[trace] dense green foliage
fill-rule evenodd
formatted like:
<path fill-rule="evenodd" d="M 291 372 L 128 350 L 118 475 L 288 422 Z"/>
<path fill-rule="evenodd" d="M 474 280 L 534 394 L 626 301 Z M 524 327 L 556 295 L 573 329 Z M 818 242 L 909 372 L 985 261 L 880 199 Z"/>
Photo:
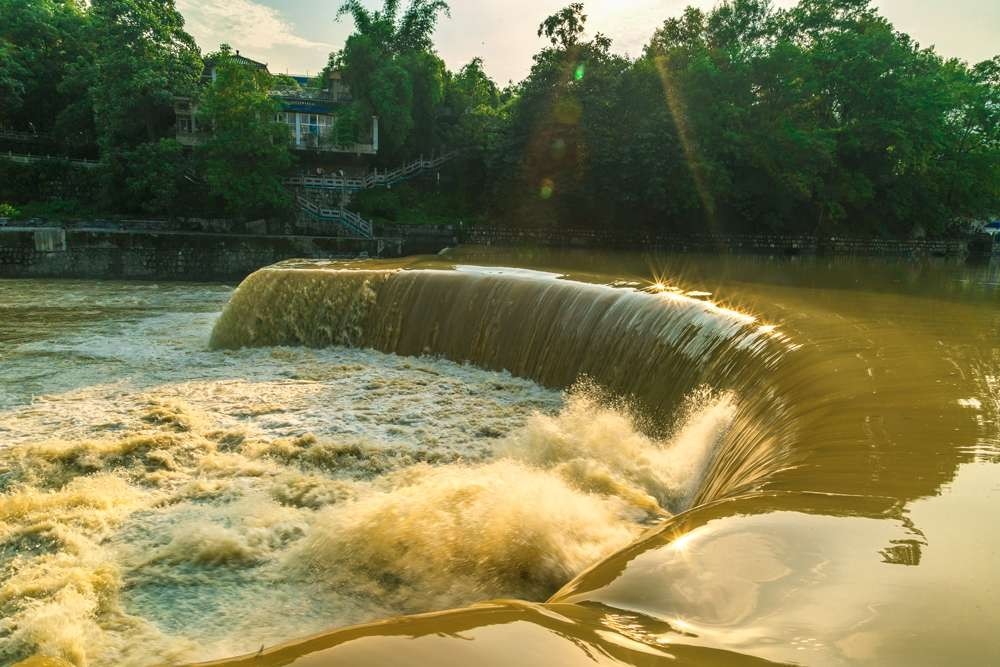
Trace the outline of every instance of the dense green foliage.
<path fill-rule="evenodd" d="M 4 186 L 4 197 L 21 204 L 42 203 L 44 212 L 82 214 L 95 209 L 125 214 L 254 217 L 288 213 L 290 198 L 280 181 L 291 166 L 287 127 L 275 122 L 276 102 L 267 94 L 273 85 L 268 74 L 227 65 L 228 50 L 216 54 L 220 77 L 203 91 L 200 84 L 204 63 L 194 40 L 185 32 L 183 19 L 172 0 L 0 0 L 0 126 L 44 135 L 46 151 L 54 149 L 69 155 L 100 154 L 101 168 L 83 173 L 68 163 L 2 165 L 9 178 Z M 175 101 L 204 95 L 203 122 L 216 131 L 193 153 L 175 141 Z M 57 199 L 63 202 L 57 212 L 52 208 Z M 34 208 L 21 205 L 22 213 Z"/>
<path fill-rule="evenodd" d="M 90 101 L 89 97 L 95 47 L 92 22 L 83 2 L 79 0 L 0 0 L 0 124 L 41 133 L 56 133 L 68 145 L 78 146 L 94 140 L 93 114 L 89 112 Z"/>
<path fill-rule="evenodd" d="M 461 157 L 431 187 L 365 194 L 357 208 L 375 218 L 398 221 L 480 217 L 513 225 L 634 226 L 665 230 L 707 230 L 902 236 L 951 233 L 967 222 L 1000 212 L 1000 57 L 972 66 L 922 48 L 887 22 L 867 0 L 802 0 L 793 9 L 775 9 L 768 0 L 729 0 L 708 11 L 691 8 L 665 20 L 636 59 L 617 55 L 609 38 L 589 32 L 583 3 L 572 3 L 542 22 L 537 33 L 543 44 L 527 79 L 502 91 L 486 74 L 479 58 L 451 72 L 434 50 L 433 30 L 450 9 L 444 0 L 385 0 L 377 11 L 356 0 L 346 0 L 338 13 L 354 20 L 354 32 L 329 61 L 353 91 L 352 108 L 341 113 L 329 143 L 351 145 L 370 116 L 379 117 L 381 150 L 373 166 L 394 167 L 419 155 L 461 148 Z M 280 216 L 291 206 L 280 180 L 291 167 L 287 129 L 274 121 L 273 89 L 298 90 L 297 81 L 226 64 L 227 50 L 219 54 L 218 78 L 209 87 L 200 84 L 203 62 L 171 0 L 0 0 L 0 126 L 45 133 L 66 155 L 100 154 L 103 166 L 86 177 L 100 183 L 79 191 L 82 205 L 138 214 Z M 201 95 L 200 127 L 213 129 L 195 151 L 172 140 L 174 99 Z M 0 195 L 24 209 L 49 177 L 40 165 L 38 178 L 13 173 L 23 192 L 8 184 Z"/>
<path fill-rule="evenodd" d="M 1000 201 L 997 59 L 971 68 L 921 48 L 899 33 L 864 0 L 805 0 L 792 10 L 776 11 L 765 0 L 734 0 L 707 13 L 690 8 L 658 29 L 640 58 L 630 61 L 610 53 L 610 42 L 599 34 L 587 42 L 580 37 L 586 18 L 577 4 L 547 20 L 539 31 L 553 43 L 536 56 L 531 74 L 518 88 L 499 157 L 497 207 L 509 219 L 570 224 L 640 224 L 669 229 L 766 229 L 804 233 L 845 232 L 901 235 L 945 232 L 952 222 L 995 212 Z"/>
<path fill-rule="evenodd" d="M 5 201 L 15 205 L 22 215 L 38 209 L 31 204 L 41 205 L 41 210 L 70 215 L 76 212 L 93 210 L 95 202 L 94 193 L 99 191 L 102 177 L 98 169 L 82 169 L 65 161 L 54 160 L 41 162 L 30 165 L 0 160 L 0 201 Z"/>
<path fill-rule="evenodd" d="M 611 41 L 599 33 L 587 40 L 584 3 L 573 3 L 542 22 L 537 34 L 549 44 L 537 54 L 529 78 L 502 94 L 475 60 L 454 75 L 439 62 L 428 35 L 445 3 L 415 2 L 400 19 L 398 2 L 390 0 L 377 12 L 348 1 L 340 11 L 354 16 L 356 32 L 331 62 L 341 68 L 366 111 L 380 116 L 389 159 L 452 146 L 468 149 L 456 170 L 462 197 L 507 224 L 626 225 L 672 230 L 874 234 L 898 236 L 947 233 L 1000 209 L 1000 59 L 970 67 L 922 48 L 896 30 L 865 0 L 804 0 L 790 10 L 777 10 L 766 0 L 730 0 L 707 12 L 690 7 L 655 30 L 641 57 L 631 60 L 613 53 Z M 370 195 L 373 213 L 393 199 L 393 195 Z"/>
<path fill-rule="evenodd" d="M 101 147 L 106 153 L 132 148 L 145 142 L 154 141 L 169 135 L 174 123 L 173 106 L 175 97 L 193 94 L 203 67 L 199 51 L 192 38 L 183 29 L 183 19 L 170 0 L 91 0 L 91 11 L 97 46 L 97 54 L 92 91 Z"/>
<path fill-rule="evenodd" d="M 439 15 L 449 11 L 448 4 L 442 0 L 412 0 L 405 12 L 400 15 L 399 0 L 387 0 L 381 10 L 371 12 L 358 0 L 347 0 L 340 9 L 337 16 L 349 15 L 354 19 L 355 29 L 340 52 L 332 54 L 328 70 L 341 70 L 356 99 L 356 111 L 359 117 L 379 116 L 382 160 L 391 161 L 434 148 L 439 138 L 436 131 L 437 114 L 444 97 L 444 85 L 447 74 L 443 61 L 433 52 L 431 37 Z"/>
<path fill-rule="evenodd" d="M 201 96 L 199 125 L 213 128 L 196 152 L 201 172 L 211 191 L 220 194 L 229 213 L 242 218 L 286 213 L 291 205 L 290 195 L 276 176 L 286 174 L 293 161 L 288 148 L 290 137 L 286 124 L 274 121 L 281 105 L 270 95 L 271 77 L 266 72 L 241 66 L 232 60 L 228 47 L 214 57 L 216 77 Z"/>

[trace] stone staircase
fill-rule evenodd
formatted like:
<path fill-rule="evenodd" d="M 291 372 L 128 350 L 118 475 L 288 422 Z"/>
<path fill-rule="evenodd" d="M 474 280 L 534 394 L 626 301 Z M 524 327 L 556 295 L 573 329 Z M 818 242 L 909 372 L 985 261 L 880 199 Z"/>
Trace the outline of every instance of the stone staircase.
<path fill-rule="evenodd" d="M 358 214 L 350 211 L 342 207 L 334 208 L 323 207 L 300 194 L 296 198 L 301 211 L 306 215 L 316 221 L 335 223 L 350 235 L 358 238 L 371 239 L 375 236 L 372 223 L 364 219 Z"/>
<path fill-rule="evenodd" d="M 438 168 L 458 155 L 460 151 L 454 151 L 432 158 L 426 159 L 422 157 L 392 171 L 380 172 L 376 170 L 364 177 L 316 176 L 318 177 L 304 176 L 293 177 L 285 180 L 286 185 L 299 188 L 335 190 L 354 194 L 359 191 L 379 187 L 390 187 L 414 177 L 424 172 Z"/>
<path fill-rule="evenodd" d="M 297 202 L 301 212 L 312 220 L 337 224 L 350 235 L 368 239 L 373 238 L 374 226 L 357 214 L 346 209 L 353 195 L 360 191 L 382 187 L 388 188 L 424 173 L 438 168 L 458 155 L 460 151 L 453 151 L 429 159 L 421 158 L 391 171 L 380 172 L 376 170 L 364 177 L 330 176 L 299 176 L 286 179 L 285 185 L 295 190 Z"/>

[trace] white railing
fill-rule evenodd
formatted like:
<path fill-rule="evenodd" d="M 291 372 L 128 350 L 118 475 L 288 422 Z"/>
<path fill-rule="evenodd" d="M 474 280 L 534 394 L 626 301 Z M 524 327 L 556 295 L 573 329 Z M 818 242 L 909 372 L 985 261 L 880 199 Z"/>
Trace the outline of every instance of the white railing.
<path fill-rule="evenodd" d="M 285 185 L 306 189 L 339 191 L 343 194 L 342 203 L 349 203 L 350 195 L 359 191 L 379 187 L 390 187 L 423 171 L 437 168 L 455 157 L 459 151 L 454 151 L 429 159 L 421 158 L 394 170 L 380 173 L 376 171 L 364 177 L 342 177 L 332 176 L 316 177 L 302 176 L 285 179 Z M 296 197 L 301 209 L 316 219 L 335 222 L 350 233 L 365 238 L 374 238 L 374 225 L 357 214 L 342 207 L 336 208 L 324 208 L 299 193 Z"/>
<path fill-rule="evenodd" d="M 372 144 L 357 143 L 342 145 L 329 145 L 317 144 L 304 139 L 296 142 L 293 136 L 292 148 L 296 150 L 340 153 L 360 155 L 373 155 L 377 154 L 377 148 Z"/>
<path fill-rule="evenodd" d="M 0 138 L 18 141 L 31 141 L 46 140 L 52 136 L 48 133 L 39 133 L 35 132 L 9 129 L 10 128 L 0 128 Z"/>
<path fill-rule="evenodd" d="M 297 200 L 300 207 L 315 218 L 322 220 L 335 222 L 347 231 L 363 238 L 370 239 L 374 237 L 374 229 L 372 223 L 363 219 L 360 215 L 342 208 L 331 209 L 320 206 L 300 195 Z"/>
<path fill-rule="evenodd" d="M 372 223 L 364 219 L 360 214 L 344 209 L 340 209 L 341 220 L 341 224 L 354 231 L 361 237 L 370 239 L 374 237 L 374 229 Z"/>
<path fill-rule="evenodd" d="M 99 165 L 99 161 L 86 159 L 73 159 L 63 156 L 42 156 L 27 154 L 19 154 L 8 151 L 7 153 L 0 152 L 0 158 L 15 162 L 27 164 L 50 161 L 66 162 L 78 166 L 93 168 Z"/>
<path fill-rule="evenodd" d="M 351 177 L 323 176 L 315 177 L 303 176 L 288 178 L 285 183 L 291 186 L 319 189 L 340 189 L 355 192 L 361 190 L 394 185 L 423 171 L 437 168 L 455 157 L 459 151 L 455 151 L 430 159 L 419 159 L 394 170 L 380 173 L 377 170 L 365 177 Z"/>

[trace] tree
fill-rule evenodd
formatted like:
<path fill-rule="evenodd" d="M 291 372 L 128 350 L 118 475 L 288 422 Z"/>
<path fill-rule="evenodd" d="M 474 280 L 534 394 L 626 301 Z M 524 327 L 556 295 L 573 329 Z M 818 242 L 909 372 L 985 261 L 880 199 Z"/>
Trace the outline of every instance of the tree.
<path fill-rule="evenodd" d="M 6 124 L 16 125 L 15 117 L 23 107 L 24 99 L 27 92 L 27 81 L 30 75 L 26 67 L 22 64 L 17 56 L 16 47 L 8 41 L 0 41 L 0 116 Z"/>
<path fill-rule="evenodd" d="M 7 125 L 16 129 L 45 133 L 57 132 L 73 139 L 74 147 L 89 143 L 94 135 L 87 90 L 94 47 L 90 18 L 85 4 L 77 0 L 0 0 L 0 125 Z"/>
<path fill-rule="evenodd" d="M 296 79 L 286 74 L 278 74 L 273 76 L 273 86 L 276 91 L 295 93 L 302 91 L 302 87 Z M 229 45 L 221 45 L 225 47 Z"/>
<path fill-rule="evenodd" d="M 139 203 L 139 207 L 143 213 L 155 215 L 167 215 L 172 217 L 180 211 L 184 194 L 191 189 L 190 162 L 185 154 L 184 147 L 174 139 L 162 139 L 158 141 L 142 144 L 129 153 L 128 162 L 132 169 L 125 179 L 127 192 L 132 200 Z"/>
<path fill-rule="evenodd" d="M 380 132 L 380 150 L 394 161 L 399 156 L 413 128 L 413 116 L 412 111 L 414 95 L 413 84 L 408 72 L 400 65 L 393 61 L 380 66 L 373 72 L 364 95 L 359 102 L 361 106 L 360 112 L 365 115 L 374 115 L 379 118 Z"/>
<path fill-rule="evenodd" d="M 501 109 L 501 95 L 496 85 L 485 72 L 481 58 L 474 58 L 456 74 L 445 73 L 444 97 L 438 119 L 439 125 L 438 132 L 445 142 L 455 146 L 484 151 L 495 145 L 498 133 L 505 121 L 506 114 Z"/>
<path fill-rule="evenodd" d="M 345 0 L 338 11 L 338 18 L 349 15 L 354 19 L 356 34 L 373 38 L 385 55 L 396 55 L 409 52 L 429 51 L 433 48 L 432 36 L 441 13 L 450 17 L 450 5 L 444 0 L 411 0 L 401 18 L 399 14 L 399 0 L 385 0 L 382 9 L 378 11 L 369 11 L 360 0 Z"/>
<path fill-rule="evenodd" d="M 184 21 L 173 0 L 92 0 L 91 12 L 94 19 L 97 41 L 96 74 L 92 89 L 95 115 L 99 121 L 101 150 L 107 155 L 139 144 L 168 136 L 173 124 L 173 107 L 175 98 L 194 94 L 203 66 L 199 51 L 192 37 L 184 31 Z"/>
<path fill-rule="evenodd" d="M 326 139 L 328 145 L 340 147 L 347 147 L 353 145 L 357 140 L 359 121 L 355 108 L 351 106 L 346 106 L 338 110 L 333 129 Z"/>
<path fill-rule="evenodd" d="M 113 210 L 128 210 L 136 205 L 128 195 L 128 181 L 142 165 L 130 163 L 139 145 L 171 136 L 174 123 L 173 107 L 176 98 L 193 96 L 203 68 L 199 52 L 192 38 L 183 29 L 183 18 L 174 6 L 174 0 L 92 0 L 90 12 L 93 21 L 96 49 L 90 93 L 102 160 L 106 165 L 104 193 L 106 205 Z"/>
<path fill-rule="evenodd" d="M 412 98 L 409 107 L 409 114 L 412 120 L 412 129 L 402 147 L 408 155 L 428 154 L 440 144 L 442 137 L 437 134 L 438 118 L 445 95 L 445 86 L 446 70 L 444 62 L 434 54 L 426 51 L 409 51 L 400 55 L 397 60 L 407 74 L 412 92 Z"/>
<path fill-rule="evenodd" d="M 221 198 L 229 215 L 244 219 L 285 214 L 291 209 L 292 201 L 281 181 L 293 164 L 289 149 L 290 135 L 286 124 L 276 120 L 280 105 L 270 94 L 272 79 L 266 72 L 241 65 L 233 59 L 227 47 L 213 57 L 216 69 L 216 78 L 201 96 L 198 123 L 213 130 L 197 152 L 200 170 L 212 191 Z"/>
<path fill-rule="evenodd" d="M 381 10 L 369 11 L 359 0 L 349 0 L 342 5 L 338 13 L 338 19 L 349 14 L 355 22 L 355 31 L 348 39 L 343 50 L 331 58 L 329 69 L 340 69 L 356 100 L 356 115 L 361 116 L 379 116 L 382 159 L 397 161 L 407 153 L 429 151 L 434 146 L 438 109 L 444 97 L 444 64 L 432 51 L 431 38 L 439 16 L 449 14 L 449 5 L 442 0 L 412 0 L 401 16 L 399 0 L 386 0 Z"/>
<path fill-rule="evenodd" d="M 504 217 L 534 224 L 585 224 L 604 215 L 611 202 L 595 191 L 594 157 L 603 153 L 599 146 L 610 146 L 619 121 L 607 112 L 615 98 L 620 77 L 627 71 L 628 61 L 610 52 L 611 41 L 599 33 L 589 41 L 579 41 L 586 27 L 586 18 L 578 2 L 549 17 L 539 28 L 539 36 L 548 36 L 550 45 L 537 54 L 530 75 L 518 88 L 509 109 L 510 122 L 498 144 L 497 155 L 489 160 L 495 171 L 497 207 Z"/>
<path fill-rule="evenodd" d="M 448 89 L 459 99 L 452 101 L 456 106 L 464 110 L 476 109 L 484 106 L 494 108 L 498 107 L 500 100 L 500 93 L 496 84 L 485 72 L 482 59 L 477 57 L 461 68 L 457 74 L 450 79 L 451 85 Z"/>
<path fill-rule="evenodd" d="M 584 32 L 587 16 L 583 14 L 584 6 L 583 2 L 573 3 L 547 18 L 538 28 L 538 37 L 544 36 L 549 39 L 553 47 L 558 47 L 567 50 L 575 46 Z"/>

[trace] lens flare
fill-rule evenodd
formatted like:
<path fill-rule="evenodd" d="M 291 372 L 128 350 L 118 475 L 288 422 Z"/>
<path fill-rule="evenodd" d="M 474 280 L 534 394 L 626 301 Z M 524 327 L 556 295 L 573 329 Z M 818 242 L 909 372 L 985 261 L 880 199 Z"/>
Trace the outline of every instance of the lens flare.
<path fill-rule="evenodd" d="M 555 191 L 555 182 L 547 178 L 542 181 L 539 195 L 541 199 L 546 200 L 550 199 L 553 195 Z"/>
<path fill-rule="evenodd" d="M 688 115 L 681 88 L 674 79 L 674 75 L 666 58 L 661 57 L 656 59 L 656 65 L 661 81 L 667 106 L 675 125 L 684 156 L 706 215 L 707 221 L 713 229 L 717 228 L 715 213 L 716 207 L 700 157 L 697 144 Z"/>

